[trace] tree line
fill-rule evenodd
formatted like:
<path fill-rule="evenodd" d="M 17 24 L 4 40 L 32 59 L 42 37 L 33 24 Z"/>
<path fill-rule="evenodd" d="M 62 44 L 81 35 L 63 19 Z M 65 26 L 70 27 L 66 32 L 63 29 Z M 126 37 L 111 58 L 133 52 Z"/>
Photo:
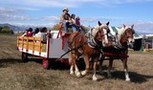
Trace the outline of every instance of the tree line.
<path fill-rule="evenodd" d="M 7 34 L 14 34 L 13 30 L 10 30 L 12 29 L 8 26 L 0 26 L 0 33 Z"/>

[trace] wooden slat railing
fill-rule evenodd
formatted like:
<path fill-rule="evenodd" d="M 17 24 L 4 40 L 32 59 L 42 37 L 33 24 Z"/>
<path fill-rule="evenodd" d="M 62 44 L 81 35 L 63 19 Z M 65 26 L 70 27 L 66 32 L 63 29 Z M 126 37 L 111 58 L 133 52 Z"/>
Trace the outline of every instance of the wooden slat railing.
<path fill-rule="evenodd" d="M 17 36 L 17 47 L 23 49 L 21 50 L 26 49 L 26 51 L 32 50 L 33 52 L 38 51 L 39 53 L 44 52 L 46 52 L 46 44 L 42 43 L 42 38 L 36 37 L 25 37 Z"/>

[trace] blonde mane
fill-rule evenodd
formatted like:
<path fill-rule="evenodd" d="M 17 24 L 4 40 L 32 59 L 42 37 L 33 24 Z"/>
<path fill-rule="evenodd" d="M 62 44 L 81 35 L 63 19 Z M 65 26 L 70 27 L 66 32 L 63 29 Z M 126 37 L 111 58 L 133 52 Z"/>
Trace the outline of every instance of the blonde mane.
<path fill-rule="evenodd" d="M 122 39 L 121 38 L 121 36 L 128 28 L 132 28 L 129 26 L 124 26 L 126 27 L 123 26 L 122 28 L 118 28 L 118 40 Z"/>

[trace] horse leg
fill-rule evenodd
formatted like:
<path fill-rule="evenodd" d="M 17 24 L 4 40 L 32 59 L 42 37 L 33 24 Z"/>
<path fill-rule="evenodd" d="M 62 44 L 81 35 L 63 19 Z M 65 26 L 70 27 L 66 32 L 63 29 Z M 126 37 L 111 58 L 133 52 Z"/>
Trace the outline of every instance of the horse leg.
<path fill-rule="evenodd" d="M 76 64 L 74 64 L 75 68 L 75 75 L 78 77 L 82 76 L 81 75 L 81 73 L 80 73 L 78 68 Z"/>
<path fill-rule="evenodd" d="M 99 63 L 99 72 L 102 73 L 102 69 L 103 61 L 101 58 L 101 61 Z"/>
<path fill-rule="evenodd" d="M 128 72 L 127 59 L 128 58 L 123 58 L 125 59 L 121 59 L 121 60 L 123 63 L 125 75 L 126 81 L 130 81 L 129 75 Z"/>
<path fill-rule="evenodd" d="M 74 66 L 75 65 L 71 64 L 70 69 L 70 74 L 73 75 L 74 73 L 73 68 L 74 70 Z"/>
<path fill-rule="evenodd" d="M 93 73 L 94 73 L 92 77 L 92 80 L 97 81 L 96 73 L 97 65 L 97 61 L 94 61 L 93 69 Z"/>
<path fill-rule="evenodd" d="M 109 65 L 107 73 L 109 79 L 110 78 L 112 77 L 111 72 L 113 63 L 113 59 L 110 58 L 109 61 Z"/>
<path fill-rule="evenodd" d="M 76 63 L 76 61 L 78 57 L 74 54 L 73 55 L 74 60 L 73 58 L 74 62 L 73 60 L 75 71 L 75 75 L 78 77 L 82 76 L 81 75 L 81 74 Z"/>
<path fill-rule="evenodd" d="M 70 73 L 71 75 L 74 74 L 74 65 L 72 55 L 71 51 L 68 55 L 69 64 L 71 65 L 70 69 Z"/>
<path fill-rule="evenodd" d="M 80 73 L 84 76 L 85 75 L 89 72 L 89 56 L 88 55 L 84 55 L 84 59 L 85 65 L 86 66 L 84 71 L 83 71 Z"/>

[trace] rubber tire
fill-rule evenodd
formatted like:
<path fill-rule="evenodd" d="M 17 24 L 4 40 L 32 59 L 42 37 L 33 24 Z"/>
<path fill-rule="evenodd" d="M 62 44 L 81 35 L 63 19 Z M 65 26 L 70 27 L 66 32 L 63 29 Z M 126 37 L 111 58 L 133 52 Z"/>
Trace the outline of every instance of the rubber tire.
<path fill-rule="evenodd" d="M 28 54 L 23 52 L 22 53 L 22 57 L 21 55 L 22 62 L 26 63 L 27 61 L 28 63 Z"/>
<path fill-rule="evenodd" d="M 50 67 L 50 63 L 49 59 L 45 58 L 43 58 L 42 64 L 44 69 L 49 69 Z"/>

